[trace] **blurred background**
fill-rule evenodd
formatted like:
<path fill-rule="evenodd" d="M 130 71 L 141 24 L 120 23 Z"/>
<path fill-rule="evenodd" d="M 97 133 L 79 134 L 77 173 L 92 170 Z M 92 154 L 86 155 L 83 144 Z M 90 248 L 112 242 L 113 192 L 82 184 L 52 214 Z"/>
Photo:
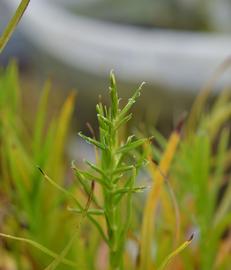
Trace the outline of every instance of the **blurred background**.
<path fill-rule="evenodd" d="M 18 59 L 23 80 L 23 87 L 28 90 L 29 104 L 33 104 L 35 88 L 40 89 L 46 78 L 51 78 L 54 86 L 56 100 L 62 99 L 70 89 L 75 88 L 78 92 L 78 99 L 76 109 L 76 116 L 78 128 L 84 129 L 86 122 L 95 123 L 95 104 L 98 99 L 99 94 L 105 96 L 108 85 L 108 76 L 111 69 L 115 70 L 122 97 L 127 98 L 137 85 L 143 81 L 148 82 L 137 107 L 137 116 L 151 124 L 157 123 L 162 129 L 171 129 L 176 118 L 184 111 L 188 111 L 193 100 L 205 82 L 210 79 L 215 69 L 231 54 L 231 1 L 227 0 L 93 0 L 32 0 L 17 30 L 0 59 L 2 65 L 6 65 L 12 56 Z M 20 0 L 1 0 L 0 4 L 1 30 L 9 19 Z M 216 91 L 230 84 L 230 72 L 226 72 L 225 76 L 220 79 Z"/>

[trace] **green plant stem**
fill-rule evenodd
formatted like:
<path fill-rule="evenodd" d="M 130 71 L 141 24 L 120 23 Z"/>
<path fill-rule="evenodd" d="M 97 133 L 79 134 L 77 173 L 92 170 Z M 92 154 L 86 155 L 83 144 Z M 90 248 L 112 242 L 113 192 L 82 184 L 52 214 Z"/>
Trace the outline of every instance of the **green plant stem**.
<path fill-rule="evenodd" d="M 16 11 L 14 15 L 7 26 L 2 35 L 0 38 L 0 53 L 2 52 L 10 38 L 14 31 L 16 27 L 24 13 L 30 1 L 31 0 L 22 0 Z"/>
<path fill-rule="evenodd" d="M 118 132 L 113 129 L 113 127 L 112 126 L 110 135 L 111 140 L 111 144 L 109 147 L 110 151 L 109 164 L 108 172 L 110 181 L 110 190 L 106 190 L 105 205 L 107 206 L 107 210 L 106 212 L 107 218 L 110 222 L 108 223 L 109 227 L 108 229 L 109 235 L 108 234 L 109 239 L 110 251 L 110 265 L 112 270 L 120 269 L 121 262 L 122 258 L 118 258 L 118 246 L 119 238 L 118 240 L 119 232 L 118 232 L 120 225 L 120 221 L 117 217 L 117 212 L 119 211 L 118 207 L 120 206 L 115 204 L 115 194 L 116 192 L 119 188 L 118 184 L 114 183 L 114 180 L 113 173 L 115 170 L 115 164 L 117 164 L 116 156 L 115 153 L 118 147 Z M 108 166 L 105 163 L 103 167 L 104 167 Z"/>
<path fill-rule="evenodd" d="M 135 91 L 134 95 L 130 98 L 125 106 L 121 110 L 119 104 L 120 100 L 117 91 L 115 77 L 112 71 L 110 78 L 111 82 L 110 91 L 111 107 L 103 106 L 101 102 L 96 106 L 99 125 L 99 140 L 85 136 L 81 132 L 79 135 L 88 143 L 92 144 L 101 152 L 99 164 L 93 164 L 88 161 L 84 162 L 90 167 L 90 171 L 81 171 L 75 168 L 76 174 L 80 184 L 87 190 L 86 185 L 81 183 L 89 181 L 95 181 L 101 186 L 103 193 L 104 200 L 101 208 L 107 225 L 107 244 L 109 248 L 109 258 L 110 270 L 123 270 L 123 260 L 124 248 L 130 222 L 132 196 L 130 195 L 135 191 L 140 189 L 134 189 L 134 177 L 137 174 L 133 172 L 143 165 L 143 157 L 142 162 L 136 161 L 131 165 L 131 159 L 124 158 L 131 156 L 134 150 L 139 147 L 147 141 L 147 139 L 137 139 L 133 136 L 128 137 L 125 143 L 120 142 L 119 128 L 130 120 L 132 115 L 129 111 L 140 95 L 141 88 L 143 84 Z M 126 212 L 127 219 L 123 218 Z"/>

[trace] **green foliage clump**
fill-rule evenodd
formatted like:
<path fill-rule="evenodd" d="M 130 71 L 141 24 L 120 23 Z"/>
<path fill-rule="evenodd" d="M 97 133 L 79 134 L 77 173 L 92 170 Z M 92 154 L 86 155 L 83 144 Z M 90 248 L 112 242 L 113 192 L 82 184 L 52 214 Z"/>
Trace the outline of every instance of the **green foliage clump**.
<path fill-rule="evenodd" d="M 230 155 L 230 128 L 228 124 L 231 114 L 231 103 L 229 91 L 225 91 L 209 106 L 205 106 L 208 96 L 205 100 L 202 93 L 196 101 L 194 108 L 200 110 L 199 114 L 195 111 L 189 116 L 189 120 L 186 124 L 185 132 L 181 139 L 178 149 L 175 153 L 174 161 L 168 173 L 167 185 L 165 185 L 165 190 L 169 191 L 169 184 L 176 200 L 177 207 L 167 207 L 168 204 L 163 197 L 158 201 L 162 206 L 162 210 L 156 219 L 156 241 L 159 251 L 157 250 L 156 261 L 161 262 L 171 246 L 173 247 L 177 241 L 177 236 L 185 238 L 185 233 L 195 232 L 195 236 L 193 248 L 189 248 L 171 264 L 169 270 L 177 266 L 189 270 L 197 268 L 204 270 L 209 269 L 229 269 L 231 264 L 230 249 L 230 231 L 231 217 L 230 213 L 231 203 L 231 187 L 229 167 Z M 167 147 L 167 141 L 159 132 L 155 131 L 159 147 L 153 147 L 153 155 L 161 158 L 163 149 Z M 169 230 L 174 237 L 164 235 L 165 230 Z M 169 227 L 169 223 L 176 225 Z M 190 125 L 193 121 L 194 125 Z"/>
<path fill-rule="evenodd" d="M 8 257 L 13 257 L 18 269 L 78 269 L 90 270 L 101 269 L 109 269 L 113 270 L 130 269 L 148 270 L 153 269 L 200 269 L 229 270 L 231 262 L 230 251 L 231 195 L 230 172 L 230 128 L 228 124 L 231 114 L 230 92 L 223 92 L 210 107 L 204 106 L 207 98 L 199 98 L 194 108 L 199 108 L 200 113 L 194 110 L 188 118 L 183 132 L 177 127 L 167 140 L 156 130 L 151 129 L 156 143 L 133 136 L 123 137 L 126 124 L 132 118 L 131 109 L 141 92 L 141 85 L 122 108 L 118 95 L 114 73 L 110 77 L 110 96 L 111 104 L 108 108 L 101 103 L 96 106 L 99 129 L 97 139 L 90 127 L 93 136 L 89 137 L 79 133 L 80 137 L 95 148 L 95 162 L 85 160 L 85 165 L 81 167 L 72 162 L 74 181 L 67 179 L 64 150 L 75 100 L 73 93 L 69 96 L 56 116 L 48 117 L 50 84 L 46 83 L 36 110 L 31 129 L 25 123 L 25 109 L 23 105 L 16 64 L 11 64 L 0 76 L 0 203 L 5 212 L 0 224 L 0 235 L 11 251 L 10 255 L 2 244 L 0 256 L 0 267 L 2 254 L 8 253 Z M 141 167 L 146 164 L 143 176 L 152 180 L 147 191 L 147 198 L 136 196 L 139 206 L 132 203 L 132 195 L 143 190 L 145 186 L 137 186 L 135 180 Z M 132 242 L 132 251 L 137 250 L 135 258 L 127 248 L 127 244 Z M 17 241 L 24 242 L 20 246 Z"/>
<path fill-rule="evenodd" d="M 50 83 L 45 84 L 38 106 L 34 111 L 32 130 L 25 123 L 29 112 L 24 108 L 22 98 L 22 92 L 19 85 L 17 68 L 15 63 L 11 63 L 5 71 L 1 71 L 0 79 L 0 179 L 1 197 L 6 197 L 10 204 L 9 206 L 2 201 L 2 207 L 8 209 L 5 216 L 3 224 L 0 224 L 1 230 L 7 233 L 32 239 L 57 251 L 64 245 L 67 240 L 69 230 L 72 222 L 62 205 L 64 198 L 59 192 L 50 187 L 50 185 L 43 181 L 43 177 L 36 167 L 37 164 L 44 168 L 60 184 L 65 185 L 65 172 L 64 149 L 69 129 L 70 120 L 74 107 L 75 93 L 70 94 L 57 115 L 48 118 Z M 17 254 L 19 266 L 24 254 L 30 254 L 28 257 L 30 262 L 40 267 L 47 263 L 47 258 L 41 257 L 38 252 L 27 248 L 23 252 L 17 245 L 12 247 L 14 253 Z M 61 227 L 63 234 L 60 234 Z"/>

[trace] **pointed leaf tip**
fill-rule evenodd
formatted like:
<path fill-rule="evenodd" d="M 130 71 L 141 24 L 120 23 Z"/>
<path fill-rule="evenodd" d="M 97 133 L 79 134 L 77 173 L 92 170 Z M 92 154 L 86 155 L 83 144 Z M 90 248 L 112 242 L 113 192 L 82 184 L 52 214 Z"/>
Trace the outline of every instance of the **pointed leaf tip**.
<path fill-rule="evenodd" d="M 194 238 L 194 233 L 192 233 L 188 240 L 188 242 L 192 242 L 192 241 Z"/>
<path fill-rule="evenodd" d="M 40 171 L 43 176 L 45 176 L 45 172 L 40 168 L 42 167 L 39 167 L 38 165 L 36 166 L 39 171 Z"/>
<path fill-rule="evenodd" d="M 116 81 L 115 77 L 114 70 L 111 70 L 110 72 L 110 76 L 111 86 L 115 86 L 116 85 Z"/>
<path fill-rule="evenodd" d="M 140 85 L 140 89 L 144 87 L 142 86 L 145 86 L 147 84 L 144 80 Z"/>

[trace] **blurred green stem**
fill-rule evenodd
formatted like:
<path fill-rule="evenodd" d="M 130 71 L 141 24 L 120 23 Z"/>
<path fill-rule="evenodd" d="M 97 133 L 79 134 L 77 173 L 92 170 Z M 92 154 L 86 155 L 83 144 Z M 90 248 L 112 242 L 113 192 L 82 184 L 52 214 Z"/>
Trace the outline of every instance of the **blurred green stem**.
<path fill-rule="evenodd" d="M 22 0 L 16 11 L 14 15 L 7 26 L 0 38 L 0 53 L 2 52 L 10 38 L 14 31 L 16 27 L 24 13 L 30 1 L 31 0 Z"/>

